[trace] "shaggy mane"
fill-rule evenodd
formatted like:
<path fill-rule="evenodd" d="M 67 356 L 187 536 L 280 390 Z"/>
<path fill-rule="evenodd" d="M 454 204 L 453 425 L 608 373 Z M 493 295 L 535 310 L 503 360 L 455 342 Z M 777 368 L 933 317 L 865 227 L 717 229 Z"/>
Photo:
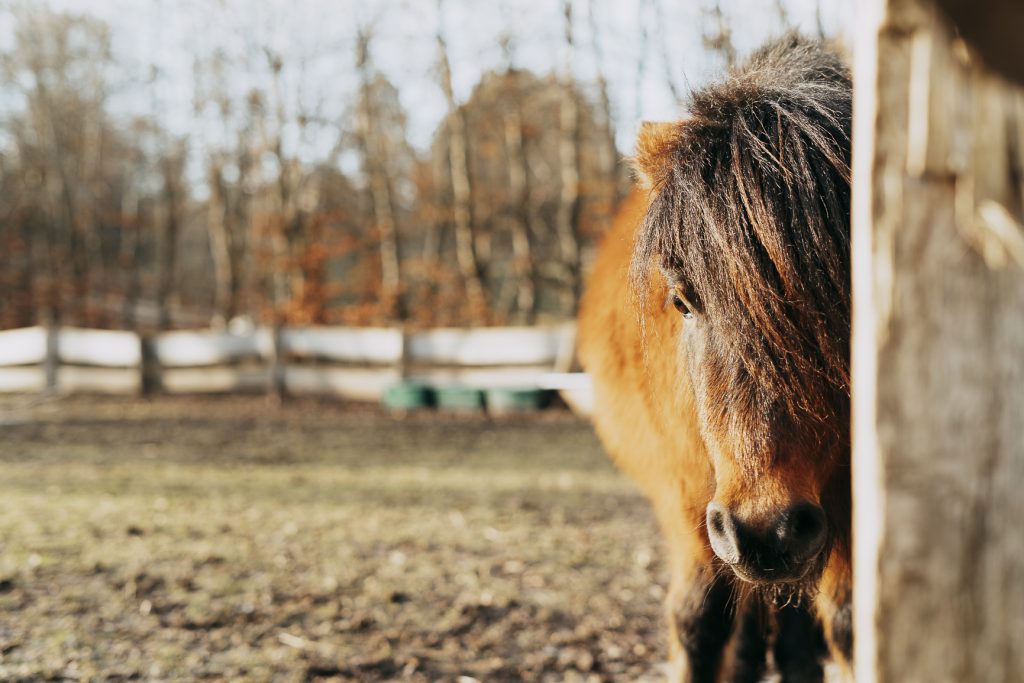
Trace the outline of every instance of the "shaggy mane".
<path fill-rule="evenodd" d="M 729 356 L 753 382 L 765 403 L 784 408 L 792 415 L 811 416 L 823 422 L 836 415 L 841 395 L 849 396 L 850 263 L 849 242 L 851 78 L 840 56 L 822 43 L 789 34 L 757 51 L 722 82 L 694 92 L 688 102 L 689 117 L 679 123 L 669 151 L 661 150 L 662 166 L 655 175 L 650 205 L 636 239 L 631 278 L 638 294 L 650 291 L 651 265 L 658 265 L 681 283 L 698 310 L 699 324 L 709 324 L 729 346 Z"/>

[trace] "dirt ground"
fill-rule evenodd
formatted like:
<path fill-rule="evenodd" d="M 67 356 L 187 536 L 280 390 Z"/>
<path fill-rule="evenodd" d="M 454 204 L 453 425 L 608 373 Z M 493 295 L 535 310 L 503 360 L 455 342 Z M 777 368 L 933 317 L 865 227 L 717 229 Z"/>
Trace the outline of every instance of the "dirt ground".
<path fill-rule="evenodd" d="M 656 528 L 643 498 L 606 460 L 590 427 L 565 411 L 548 411 L 535 417 L 504 420 L 422 413 L 400 420 L 369 407 L 302 401 L 272 409 L 261 397 L 167 398 L 149 401 L 81 397 L 0 399 L 0 680 L 454 681 L 657 681 L 665 657 L 660 605 L 664 581 Z"/>

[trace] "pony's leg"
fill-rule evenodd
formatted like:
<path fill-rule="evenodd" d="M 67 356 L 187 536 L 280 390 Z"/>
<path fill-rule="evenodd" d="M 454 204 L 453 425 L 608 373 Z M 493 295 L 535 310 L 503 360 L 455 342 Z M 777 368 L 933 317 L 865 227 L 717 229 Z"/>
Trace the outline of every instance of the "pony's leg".
<path fill-rule="evenodd" d="M 828 652 L 822 625 L 805 605 L 780 607 L 776 613 L 776 633 L 773 651 L 776 666 L 784 683 L 821 683 L 824 679 L 824 668 L 823 664 Z"/>
<path fill-rule="evenodd" d="M 771 641 L 774 664 L 782 683 L 822 683 L 824 675 L 823 663 L 828 654 L 822 626 L 806 606 L 777 608 L 756 595 L 749 595 L 739 607 L 733 639 L 730 645 L 727 672 L 723 680 L 733 683 L 762 683 L 768 670 L 768 646 Z"/>
<path fill-rule="evenodd" d="M 747 595 L 738 606 L 735 628 L 728 654 L 727 675 L 722 679 L 731 683 L 762 683 L 767 671 L 767 658 L 769 634 L 771 623 L 769 608 L 761 597 L 756 595 Z"/>
<path fill-rule="evenodd" d="M 650 494 L 666 545 L 666 554 L 671 578 L 665 605 L 668 625 L 669 682 L 674 683 L 716 683 L 723 664 L 723 655 L 731 635 L 736 611 L 731 572 L 720 572 L 704 528 L 707 484 L 694 477 L 667 477 Z"/>
<path fill-rule="evenodd" d="M 837 596 L 833 595 L 819 595 L 816 601 L 817 610 L 820 622 L 824 625 L 825 638 L 829 651 L 839 670 L 842 681 L 853 681 L 852 664 L 853 635 L 852 616 L 852 604 L 849 594 Z"/>
<path fill-rule="evenodd" d="M 689 579 L 673 580 L 667 601 L 669 633 L 670 679 L 673 683 L 715 683 L 722 664 L 724 650 L 732 631 L 734 612 L 731 587 L 728 578 L 720 576 L 709 564 L 697 567 Z"/>
<path fill-rule="evenodd" d="M 844 681 L 852 681 L 853 632 L 851 575 L 848 561 L 834 552 L 825 568 L 815 606 L 819 622 L 823 625 L 825 638 L 830 652 Z"/>

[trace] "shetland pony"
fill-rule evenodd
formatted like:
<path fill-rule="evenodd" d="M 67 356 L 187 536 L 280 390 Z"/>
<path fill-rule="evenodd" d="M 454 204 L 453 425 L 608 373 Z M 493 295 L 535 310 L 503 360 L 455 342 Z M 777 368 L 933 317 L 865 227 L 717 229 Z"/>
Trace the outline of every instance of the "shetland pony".
<path fill-rule="evenodd" d="M 667 124 L 644 124 L 633 161 L 640 186 L 625 204 L 601 246 L 580 311 L 580 358 L 596 383 L 595 425 L 610 455 L 650 498 L 665 539 L 671 579 L 667 601 L 670 658 L 675 681 L 761 680 L 770 659 L 785 681 L 821 680 L 825 644 L 842 667 L 848 666 L 852 647 L 850 553 L 850 266 L 849 245 L 851 77 L 842 59 L 826 45 L 791 35 L 762 47 L 723 81 L 692 93 L 684 120 Z"/>

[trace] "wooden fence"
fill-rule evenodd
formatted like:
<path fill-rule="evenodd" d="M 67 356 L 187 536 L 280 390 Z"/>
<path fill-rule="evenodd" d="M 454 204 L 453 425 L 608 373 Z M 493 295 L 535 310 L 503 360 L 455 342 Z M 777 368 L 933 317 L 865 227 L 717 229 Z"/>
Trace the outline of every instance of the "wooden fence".
<path fill-rule="evenodd" d="M 1024 75 L 1015 86 L 987 69 L 982 56 L 1010 73 L 1024 74 L 1024 7 L 1019 0 L 940 1 L 922 0 L 867 0 L 861 4 L 855 83 L 853 274 L 854 287 L 853 366 L 854 590 L 856 679 L 860 683 L 1005 683 L 1024 680 L 1024 469 Z M 950 26 L 940 7 L 951 8 L 961 27 Z"/>
<path fill-rule="evenodd" d="M 407 333 L 395 328 L 289 327 L 275 331 L 264 327 L 242 333 L 213 330 L 167 332 L 147 337 L 128 331 L 37 327 L 0 331 L 0 392 L 85 392 L 139 394 L 155 391 L 170 393 L 199 393 L 245 391 L 278 391 L 292 395 L 322 394 L 357 400 L 379 400 L 387 387 L 405 380 L 423 382 L 437 386 L 454 384 L 488 388 L 512 387 L 558 389 L 586 402 L 589 391 L 586 378 L 569 372 L 574 353 L 575 325 L 517 328 L 437 329 Z"/>

